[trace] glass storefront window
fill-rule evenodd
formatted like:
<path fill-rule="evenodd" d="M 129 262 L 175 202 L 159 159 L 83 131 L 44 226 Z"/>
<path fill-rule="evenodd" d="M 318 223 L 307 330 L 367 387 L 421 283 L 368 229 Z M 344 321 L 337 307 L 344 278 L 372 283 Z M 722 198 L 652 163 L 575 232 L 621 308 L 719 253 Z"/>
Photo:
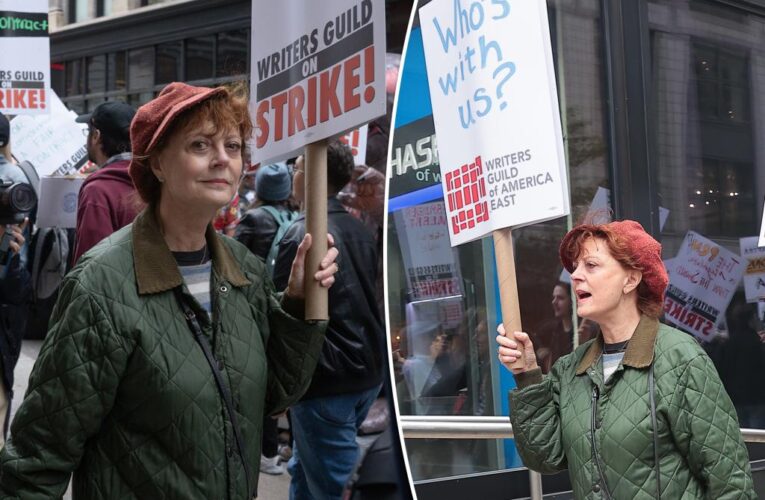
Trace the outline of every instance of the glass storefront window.
<path fill-rule="evenodd" d="M 117 52 L 109 53 L 107 56 L 107 90 L 111 91 L 120 90 L 126 90 L 126 51 L 119 51 Z"/>
<path fill-rule="evenodd" d="M 217 34 L 216 64 L 215 77 L 226 77 L 245 74 L 247 72 L 249 47 L 249 29 L 242 29 Z"/>
<path fill-rule="evenodd" d="M 104 92 L 106 87 L 106 55 L 97 55 L 97 56 L 86 57 L 87 90 L 86 93 Z"/>
<path fill-rule="evenodd" d="M 128 76 L 128 88 L 132 91 L 152 88 L 154 84 L 154 47 L 147 47 L 138 49 L 130 50 L 128 54 L 128 65 L 129 69 Z"/>
<path fill-rule="evenodd" d="M 69 96 L 82 94 L 84 85 L 82 72 L 83 73 L 82 59 L 75 59 L 66 62 L 65 71 L 65 76 L 66 88 L 65 95 Z"/>
<path fill-rule="evenodd" d="M 659 200 L 670 211 L 661 238 L 664 258 L 668 260 L 672 287 L 686 287 L 681 270 L 692 264 L 678 256 L 687 235 L 706 245 L 717 255 L 729 255 L 745 262 L 739 239 L 758 235 L 765 185 L 765 144 L 762 125 L 756 119 L 765 115 L 765 19 L 717 2 L 650 0 L 647 5 L 651 32 L 654 123 Z M 765 380 L 765 327 L 763 323 L 764 303 L 746 292 L 741 277 L 721 286 L 726 271 L 712 270 L 705 278 L 708 287 L 695 293 L 698 300 L 714 307 L 701 314 L 711 327 L 708 333 L 699 332 L 683 319 L 682 309 L 700 313 L 674 292 L 667 299 L 665 321 L 696 335 L 714 362 L 737 411 L 742 427 L 765 428 L 765 387 L 758 381 Z"/>
<path fill-rule="evenodd" d="M 51 63 L 51 85 L 52 89 L 56 92 L 59 97 L 66 95 L 66 78 L 65 63 Z"/>
<path fill-rule="evenodd" d="M 157 45 L 155 54 L 155 83 L 162 84 L 178 81 L 182 79 L 181 71 L 182 55 L 183 46 L 181 41 L 175 41 Z"/>
<path fill-rule="evenodd" d="M 402 76 L 390 165 L 388 237 L 388 299 L 398 398 L 401 415 L 424 415 L 487 416 L 508 415 L 506 391 L 514 385 L 511 374 L 497 363 L 494 345 L 495 329 L 501 318 L 492 239 L 485 239 L 450 248 L 439 175 L 438 150 L 431 114 L 420 31 L 417 27 L 410 35 Z M 548 2 L 559 92 L 569 170 L 573 216 L 514 231 L 517 271 L 523 326 L 534 337 L 536 349 L 550 363 L 571 350 L 575 343 L 576 320 L 572 311 L 570 290 L 557 286 L 563 276 L 557 253 L 558 244 L 573 220 L 587 212 L 598 189 L 609 187 L 606 105 L 599 3 L 592 1 L 574 5 L 552 0 Z M 522 466 L 512 440 L 482 440 L 478 441 L 409 439 L 406 444 L 413 476 L 416 481 Z M 562 295 L 569 303 L 553 307 L 553 294 Z"/>
<path fill-rule="evenodd" d="M 207 79 L 213 78 L 213 60 L 215 36 L 209 36 L 187 39 L 185 45 L 185 57 L 186 79 L 188 81 Z"/>

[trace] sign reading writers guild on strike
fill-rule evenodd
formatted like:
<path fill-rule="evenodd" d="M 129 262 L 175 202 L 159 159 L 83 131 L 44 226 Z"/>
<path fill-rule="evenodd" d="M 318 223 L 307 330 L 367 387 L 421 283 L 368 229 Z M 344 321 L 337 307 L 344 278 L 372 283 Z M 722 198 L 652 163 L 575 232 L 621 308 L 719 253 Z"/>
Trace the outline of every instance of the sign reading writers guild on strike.
<path fill-rule="evenodd" d="M 306 230 L 315 237 L 307 255 L 305 291 L 307 320 L 328 320 L 328 291 L 311 278 L 327 250 L 327 220 L 326 139 L 359 126 L 385 113 L 385 0 L 327 0 L 306 2 L 302 0 L 257 0 L 252 3 L 252 71 L 251 108 L 255 127 L 252 148 L 252 162 L 257 163 L 285 157 L 305 147 L 305 196 Z"/>
<path fill-rule="evenodd" d="M 568 187 L 547 15 L 547 3 L 542 0 L 434 0 L 419 10 L 436 135 L 438 140 L 441 180 L 445 197 L 451 245 L 459 245 L 493 232 L 504 324 L 507 333 L 521 329 L 514 258 L 510 228 L 540 222 L 569 214 Z"/>
<path fill-rule="evenodd" d="M 253 163 L 284 157 L 308 144 L 350 130 L 385 113 L 385 4 L 383 0 L 327 0 L 306 2 L 302 0 L 262 0 L 253 2 L 252 25 L 252 74 L 251 109 L 255 124 Z"/>
<path fill-rule="evenodd" d="M 49 110 L 48 102 L 50 87 L 50 53 L 48 33 L 48 0 L 0 0 L 0 78 L 0 112 L 10 115 L 37 114 L 47 114 Z"/>

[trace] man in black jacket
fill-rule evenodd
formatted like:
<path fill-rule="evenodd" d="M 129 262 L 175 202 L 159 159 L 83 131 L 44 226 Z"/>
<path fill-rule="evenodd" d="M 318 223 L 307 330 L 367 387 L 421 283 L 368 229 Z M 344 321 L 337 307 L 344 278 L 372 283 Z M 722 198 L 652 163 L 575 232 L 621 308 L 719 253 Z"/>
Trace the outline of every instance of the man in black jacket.
<path fill-rule="evenodd" d="M 335 276 L 335 284 L 329 291 L 329 323 L 321 356 L 310 387 L 300 402 L 291 408 L 291 413 L 295 446 L 288 468 L 292 478 L 290 493 L 291 500 L 314 499 L 340 499 L 345 485 L 354 469 L 358 458 L 358 450 L 355 439 L 358 430 L 379 391 L 383 378 L 384 331 L 375 299 L 377 252 L 374 238 L 362 223 L 348 213 L 335 196 L 349 182 L 354 166 L 353 157 L 348 147 L 336 141 L 329 144 L 327 154 L 328 206 L 328 229 L 339 251 L 339 271 Z M 282 239 L 275 267 L 274 280 L 277 287 L 286 285 L 292 260 L 305 232 L 305 217 L 300 216 Z M 301 199 L 304 174 L 298 166 L 293 182 L 295 196 Z"/>

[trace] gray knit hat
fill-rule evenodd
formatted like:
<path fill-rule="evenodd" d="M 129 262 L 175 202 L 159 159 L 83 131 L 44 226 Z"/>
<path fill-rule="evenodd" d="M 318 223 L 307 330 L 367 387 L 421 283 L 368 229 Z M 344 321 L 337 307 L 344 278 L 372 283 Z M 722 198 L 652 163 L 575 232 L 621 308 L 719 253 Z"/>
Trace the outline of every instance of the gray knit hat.
<path fill-rule="evenodd" d="M 290 171 L 287 165 L 283 162 L 262 166 L 257 170 L 255 182 L 255 188 L 258 199 L 266 201 L 282 201 L 288 199 L 291 193 L 292 185 L 292 181 Z"/>

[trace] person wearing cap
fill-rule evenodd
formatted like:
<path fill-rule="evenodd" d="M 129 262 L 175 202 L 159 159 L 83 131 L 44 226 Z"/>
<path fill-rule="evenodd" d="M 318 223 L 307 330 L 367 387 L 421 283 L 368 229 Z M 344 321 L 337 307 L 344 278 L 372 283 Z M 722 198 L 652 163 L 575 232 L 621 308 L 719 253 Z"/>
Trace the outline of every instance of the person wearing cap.
<path fill-rule="evenodd" d="M 206 88 L 171 82 L 156 98 L 138 109 L 130 127 L 133 156 L 128 170 L 146 207 L 131 224 L 114 233 L 86 253 L 63 280 L 46 339 L 31 374 L 28 391 L 11 427 L 11 437 L 0 455 L 0 498 L 61 498 L 72 476 L 73 499 L 162 498 L 249 500 L 257 494 L 258 470 L 252 466 L 260 456 L 262 416 L 280 412 L 300 397 L 309 384 L 324 338 L 326 323 L 303 321 L 305 255 L 312 242 L 309 234 L 301 241 L 286 287 L 278 294 L 261 261 L 243 245 L 214 231 L 210 223 L 217 209 L 230 200 L 240 180 L 244 143 L 252 131 L 246 86 Z M 309 277 L 328 288 L 335 280 L 337 250 L 332 247 Z"/>
<path fill-rule="evenodd" d="M 98 105 L 91 113 L 79 116 L 75 121 L 88 124 L 87 148 L 89 160 L 98 166 L 98 170 L 88 176 L 80 190 L 78 198 L 75 245 L 72 255 L 72 263 L 76 263 L 82 255 L 104 238 L 133 221 L 137 213 L 137 206 L 133 198 L 135 191 L 128 169 L 131 158 L 130 127 L 135 111 L 130 105 L 120 101 L 108 101 Z"/>
<path fill-rule="evenodd" d="M 668 277 L 661 256 L 661 246 L 636 222 L 627 220 L 602 224 L 581 224 L 567 233 L 560 244 L 560 259 L 570 274 L 580 316 L 598 322 L 601 333 L 557 361 L 545 377 L 537 365 L 530 337 L 522 332 L 506 333 L 500 325 L 497 338 L 499 359 L 514 375 L 518 387 L 510 392 L 511 421 L 517 448 L 526 467 L 546 474 L 568 469 L 575 498 L 756 499 L 747 452 L 734 408 L 710 359 L 690 335 L 660 323 Z"/>
<path fill-rule="evenodd" d="M 282 162 L 259 167 L 255 174 L 255 186 L 256 200 L 252 209 L 247 210 L 236 229 L 235 238 L 246 246 L 257 256 L 266 262 L 279 228 L 285 223 L 291 223 L 294 219 L 296 214 L 290 207 L 289 199 L 292 192 L 292 175 L 286 163 Z"/>
<path fill-rule="evenodd" d="M 0 431 L 0 447 L 2 447 L 8 430 L 14 381 L 14 370 L 20 355 L 22 338 L 25 330 L 28 310 L 27 303 L 32 294 L 31 277 L 22 259 L 25 241 L 25 229 L 28 224 L 28 218 L 21 224 L 0 225 L 0 240 L 5 236 L 8 240 L 8 249 L 4 252 L 0 252 Z M 25 176 L 19 172 L 9 175 L 8 169 L 19 169 L 14 164 L 10 149 L 10 123 L 4 115 L 0 112 L 0 181 L 14 181 Z"/>

